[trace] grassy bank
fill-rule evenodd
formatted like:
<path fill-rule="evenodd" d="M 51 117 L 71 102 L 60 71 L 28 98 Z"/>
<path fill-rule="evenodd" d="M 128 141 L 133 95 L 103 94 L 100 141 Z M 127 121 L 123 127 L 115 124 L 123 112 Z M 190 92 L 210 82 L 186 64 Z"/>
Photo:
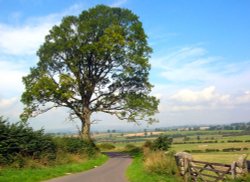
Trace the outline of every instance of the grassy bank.
<path fill-rule="evenodd" d="M 154 173 L 147 173 L 144 169 L 143 163 L 143 159 L 142 155 L 138 155 L 136 156 L 135 156 L 133 161 L 131 165 L 128 168 L 126 174 L 130 182 L 167 182 L 180 182 L 182 181 L 178 179 L 174 176 L 162 175 Z"/>
<path fill-rule="evenodd" d="M 0 169 L 0 182 L 18 182 L 16 181 L 23 182 L 35 182 L 49 179 L 69 174 L 69 173 L 73 173 L 85 171 L 94 168 L 95 166 L 99 166 L 103 164 L 103 163 L 107 161 L 108 157 L 104 155 L 99 155 L 98 157 L 91 159 L 88 160 L 82 163 L 74 163 L 49 167 L 38 168 L 36 169 L 32 168 L 16 169 L 11 168 L 7 169 Z"/>

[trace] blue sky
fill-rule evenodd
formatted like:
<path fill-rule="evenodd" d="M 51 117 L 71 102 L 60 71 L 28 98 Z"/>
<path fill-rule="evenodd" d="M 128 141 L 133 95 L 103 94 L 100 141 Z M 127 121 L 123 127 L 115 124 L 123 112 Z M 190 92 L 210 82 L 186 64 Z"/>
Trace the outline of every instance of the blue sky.
<path fill-rule="evenodd" d="M 13 121 L 17 121 L 22 108 L 20 101 L 20 96 L 24 88 L 21 82 L 21 77 L 27 74 L 30 67 L 34 66 L 38 60 L 36 56 L 36 51 L 43 42 L 45 36 L 53 25 L 58 24 L 63 17 L 69 15 L 77 15 L 82 11 L 99 4 L 128 8 L 140 17 L 147 35 L 149 44 L 154 50 L 150 60 L 152 67 L 150 78 L 151 82 L 155 85 L 152 94 L 158 97 L 161 101 L 159 112 L 156 116 L 160 122 L 151 127 L 159 127 L 190 124 L 211 124 L 250 121 L 250 32 L 250 1 L 246 0 L 239 1 L 235 0 L 178 0 L 174 1 L 168 0 L 143 1 L 127 0 L 71 0 L 65 1 L 53 0 L 0 0 L 0 114 L 8 117 Z M 78 122 L 72 123 L 66 120 L 65 110 L 57 109 L 31 120 L 31 125 L 36 128 L 43 127 L 47 129 L 52 129 L 69 127 L 73 129 Z M 128 128 L 134 127 L 134 124 L 128 124 L 106 115 L 98 114 L 94 118 L 104 118 L 99 123 L 93 126 L 94 129 L 103 128 L 101 129 L 112 128 L 118 129 L 122 126 Z M 137 128 L 144 128 L 145 124 Z"/>

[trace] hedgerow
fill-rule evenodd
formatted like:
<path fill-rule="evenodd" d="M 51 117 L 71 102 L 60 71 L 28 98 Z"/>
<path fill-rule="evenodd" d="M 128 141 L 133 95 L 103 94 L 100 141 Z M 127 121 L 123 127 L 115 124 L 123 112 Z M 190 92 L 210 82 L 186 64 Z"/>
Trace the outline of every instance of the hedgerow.
<path fill-rule="evenodd" d="M 81 154 L 85 154 L 85 156 L 92 156 L 96 154 L 98 150 L 94 143 L 90 141 L 84 141 L 78 137 L 72 138 L 66 137 L 60 138 L 56 138 L 49 135 L 45 134 L 43 129 L 36 131 L 23 122 L 12 123 L 12 124 L 2 117 L 0 117 L 0 166 L 11 165 L 15 167 L 24 167 L 26 162 L 30 160 L 39 162 L 43 165 L 55 164 L 53 163 L 59 159 L 58 155 L 64 154 L 77 155 Z"/>
<path fill-rule="evenodd" d="M 27 126 L 27 124 L 19 122 L 18 123 L 10 124 L 7 120 L 0 116 L 0 164 L 4 165 L 12 163 L 16 161 L 20 161 L 20 168 L 23 164 L 22 158 L 26 157 L 30 157 L 35 160 L 43 158 L 47 158 L 48 160 L 52 160 L 56 158 L 56 146 L 51 137 L 45 134 L 43 130 L 34 131 L 32 128 Z"/>

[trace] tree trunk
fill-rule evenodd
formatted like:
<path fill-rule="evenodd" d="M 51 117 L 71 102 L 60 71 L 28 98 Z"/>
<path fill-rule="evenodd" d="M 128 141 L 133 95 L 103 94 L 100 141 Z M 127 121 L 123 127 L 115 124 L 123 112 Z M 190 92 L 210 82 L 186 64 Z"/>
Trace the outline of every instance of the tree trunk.
<path fill-rule="evenodd" d="M 91 124 L 90 119 L 91 113 L 89 109 L 85 107 L 84 106 L 83 113 L 81 120 L 82 124 L 81 132 L 81 136 L 83 139 L 87 141 L 91 141 L 90 132 L 90 126 Z"/>

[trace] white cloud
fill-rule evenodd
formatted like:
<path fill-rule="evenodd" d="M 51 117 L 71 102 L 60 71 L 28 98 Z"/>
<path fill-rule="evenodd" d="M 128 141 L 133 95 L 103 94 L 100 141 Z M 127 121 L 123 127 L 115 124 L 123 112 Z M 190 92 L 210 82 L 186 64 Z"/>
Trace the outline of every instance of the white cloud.
<path fill-rule="evenodd" d="M 19 95 L 23 90 L 22 77 L 27 74 L 27 71 L 29 67 L 27 64 L 27 63 L 22 62 L 18 62 L 4 61 L 0 60 L 0 92 L 2 97 L 11 97 Z"/>
<path fill-rule="evenodd" d="M 217 110 L 231 110 L 231 112 L 233 108 L 234 110 L 243 109 L 250 109 L 250 92 L 248 91 L 247 91 L 243 93 L 234 94 L 234 95 L 226 93 L 219 93 L 219 91 L 213 86 L 209 86 L 211 87 L 207 87 L 200 90 L 184 89 L 176 91 L 176 93 L 167 95 L 167 97 L 165 93 L 165 97 L 162 97 L 159 109 L 160 109 L 160 112 L 177 112 L 180 114 L 181 111 L 195 111 L 200 110 L 198 111 L 204 110 L 202 111 Z"/>
<path fill-rule="evenodd" d="M 228 100 L 230 96 L 228 95 L 221 95 L 215 92 L 215 87 L 213 86 L 209 86 L 211 87 L 204 88 L 203 90 L 199 91 L 193 91 L 189 89 L 184 89 L 179 91 L 175 94 L 170 97 L 171 99 L 182 102 L 195 103 L 199 103 L 213 101 L 223 101 L 223 102 Z"/>
<path fill-rule="evenodd" d="M 250 91 L 246 91 L 244 94 L 237 97 L 236 98 L 236 104 L 250 104 Z"/>
<path fill-rule="evenodd" d="M 0 97 L 0 109 L 5 109 L 10 107 L 16 103 L 17 102 L 17 98 L 15 97 L 13 97 L 9 99 L 1 99 Z"/>
<path fill-rule="evenodd" d="M 35 55 L 35 54 L 39 47 L 44 41 L 45 35 L 47 35 L 52 26 L 58 24 L 62 18 L 67 15 L 74 15 L 80 13 L 83 7 L 83 4 L 74 4 L 64 11 L 60 13 L 51 14 L 43 17 L 34 17 L 27 19 L 25 23 L 20 26 L 16 25 L 9 25 L 0 23 L 0 54 L 17 55 Z"/>
<path fill-rule="evenodd" d="M 9 118 L 11 122 L 15 122 L 19 120 L 19 116 L 21 112 L 22 108 L 21 104 L 18 97 L 12 97 L 10 98 L 0 98 L 0 116 L 3 116 Z"/>
<path fill-rule="evenodd" d="M 47 23 L 43 23 L 45 24 L 37 25 L 39 26 L 28 25 L 20 27 L 16 27 L 4 25 L 0 25 L 0 46 L 1 52 L 2 54 L 17 55 L 28 55 L 35 54 L 37 49 L 38 49 L 40 44 L 43 42 L 44 38 L 51 26 L 51 24 Z"/>

